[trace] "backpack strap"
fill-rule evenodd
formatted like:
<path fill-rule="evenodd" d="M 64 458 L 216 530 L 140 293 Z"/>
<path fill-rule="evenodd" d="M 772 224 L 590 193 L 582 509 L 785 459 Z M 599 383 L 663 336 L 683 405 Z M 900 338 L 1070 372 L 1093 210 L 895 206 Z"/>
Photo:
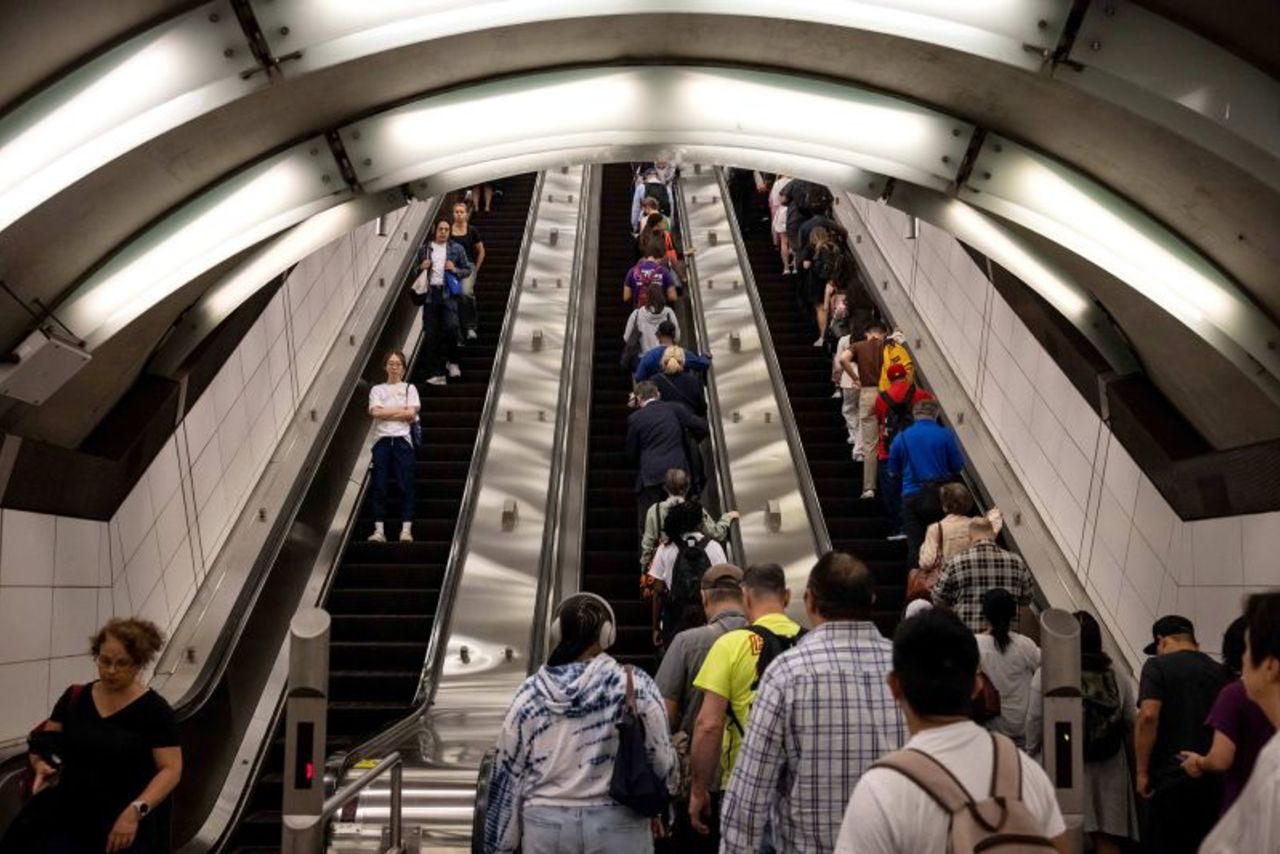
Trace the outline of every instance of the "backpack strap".
<path fill-rule="evenodd" d="M 631 665 L 625 665 L 624 669 L 626 674 L 624 708 L 634 716 L 636 715 L 636 710 L 635 693 L 633 675 L 633 669 Z"/>
<path fill-rule="evenodd" d="M 991 789 L 991 798 L 1003 798 L 1007 801 L 1022 800 L 1022 770 L 1018 749 L 1010 739 L 1003 735 L 992 732 L 990 733 L 993 749 L 993 763 Z"/>
<path fill-rule="evenodd" d="M 890 753 L 873 764 L 870 768 L 881 768 L 894 771 L 907 778 L 922 790 L 948 814 L 953 815 L 973 804 L 972 797 L 951 771 L 927 753 L 913 748 L 908 748 Z"/>

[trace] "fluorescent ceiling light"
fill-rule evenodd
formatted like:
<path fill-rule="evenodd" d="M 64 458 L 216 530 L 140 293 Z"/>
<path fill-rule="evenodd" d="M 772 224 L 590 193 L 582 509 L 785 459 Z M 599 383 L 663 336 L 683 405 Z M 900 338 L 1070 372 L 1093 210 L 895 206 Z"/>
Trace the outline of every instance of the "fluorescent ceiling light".
<path fill-rule="evenodd" d="M 650 67 L 580 69 L 545 73 L 481 84 L 422 99 L 347 126 L 340 132 L 361 184 L 376 191 L 425 175 L 515 155 L 607 144 L 670 146 L 718 146 L 790 152 L 796 156 L 828 161 L 941 189 L 952 182 L 973 131 L 972 125 L 909 102 L 849 86 L 779 74 L 734 69 Z M 796 122 L 795 115 L 823 116 L 821 121 Z M 563 105 L 591 103 L 592 109 L 566 110 Z"/>
<path fill-rule="evenodd" d="M 132 241 L 100 267 L 55 310 L 58 317 L 92 350 L 120 329 L 191 280 L 239 252 L 351 196 L 326 141 L 321 137 L 298 145 L 253 166 L 201 194 Z"/>
<path fill-rule="evenodd" d="M 1060 244 L 1119 278 L 1226 353 L 1235 353 L 1235 362 L 1260 384 L 1272 385 L 1280 375 L 1280 358 L 1272 348 L 1280 339 L 1280 331 L 1227 276 L 1181 239 L 1124 199 L 1070 168 L 999 136 L 988 135 L 959 198 L 1020 224 Z M 1240 358 L 1246 353 L 1271 374 L 1264 384 L 1255 367 Z"/>
<path fill-rule="evenodd" d="M 101 166 L 162 133 L 240 97 L 267 83 L 265 74 L 242 79 L 241 72 L 257 67 L 228 0 L 218 0 L 179 16 L 129 40 L 65 76 L 0 119 L 0 231 L 37 206 Z"/>

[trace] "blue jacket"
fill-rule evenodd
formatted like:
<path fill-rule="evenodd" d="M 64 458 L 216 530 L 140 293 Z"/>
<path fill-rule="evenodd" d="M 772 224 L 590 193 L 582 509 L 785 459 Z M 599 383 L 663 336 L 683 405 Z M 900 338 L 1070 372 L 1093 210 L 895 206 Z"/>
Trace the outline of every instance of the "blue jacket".
<path fill-rule="evenodd" d="M 891 445 L 888 463 L 890 472 L 902 478 L 902 493 L 904 497 L 919 492 L 926 483 L 957 475 L 961 472 L 964 466 L 964 459 L 958 442 L 953 431 L 930 419 L 919 419 L 895 438 Z"/>
<path fill-rule="evenodd" d="M 666 349 L 666 345 L 659 345 L 648 350 L 642 355 L 635 370 L 634 377 L 637 383 L 650 379 L 660 372 L 661 357 Z M 709 369 L 711 364 L 710 358 L 687 348 L 685 354 L 685 369 L 706 373 Z"/>

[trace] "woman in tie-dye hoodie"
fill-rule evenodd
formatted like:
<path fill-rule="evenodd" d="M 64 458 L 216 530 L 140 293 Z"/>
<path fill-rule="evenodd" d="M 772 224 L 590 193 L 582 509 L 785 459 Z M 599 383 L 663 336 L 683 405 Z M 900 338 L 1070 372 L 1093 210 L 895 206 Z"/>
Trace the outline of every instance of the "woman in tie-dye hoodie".
<path fill-rule="evenodd" d="M 566 599 L 557 610 L 559 634 L 548 662 L 520 686 L 505 719 L 490 780 L 484 852 L 513 852 L 522 847 L 529 854 L 629 854 L 652 851 L 650 820 L 611 799 L 608 791 L 618 744 L 617 728 L 625 698 L 626 669 L 604 652 L 613 640 L 615 620 L 607 602 L 592 594 L 577 594 Z M 673 793 L 678 783 L 678 768 L 661 695 L 646 672 L 633 671 L 637 710 L 644 724 L 649 758 L 655 771 Z"/>

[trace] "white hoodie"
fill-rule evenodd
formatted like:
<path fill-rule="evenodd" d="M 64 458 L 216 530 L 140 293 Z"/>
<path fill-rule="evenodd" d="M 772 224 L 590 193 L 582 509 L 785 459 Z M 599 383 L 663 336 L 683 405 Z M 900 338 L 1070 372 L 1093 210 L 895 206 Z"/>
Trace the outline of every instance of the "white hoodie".
<path fill-rule="evenodd" d="M 488 852 L 516 851 L 519 845 L 520 813 L 524 805 L 579 806 L 614 803 L 608 793 L 618 742 L 617 731 L 625 696 L 625 669 L 610 656 L 602 653 L 587 661 L 542 668 L 521 685 L 505 718 L 490 779 L 484 850 Z M 637 668 L 633 672 L 637 710 L 645 728 L 647 750 L 653 769 L 673 793 L 677 789 L 679 768 L 669 737 L 665 706 L 653 680 Z"/>

